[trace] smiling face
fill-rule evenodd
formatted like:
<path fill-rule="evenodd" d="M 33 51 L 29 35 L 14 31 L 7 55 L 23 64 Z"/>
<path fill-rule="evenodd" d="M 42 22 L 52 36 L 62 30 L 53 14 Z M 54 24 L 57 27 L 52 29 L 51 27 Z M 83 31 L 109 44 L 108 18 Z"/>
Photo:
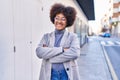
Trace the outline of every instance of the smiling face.
<path fill-rule="evenodd" d="M 67 20 L 63 14 L 61 13 L 59 13 L 59 15 L 58 13 L 54 19 L 54 24 L 56 29 L 59 30 L 64 30 L 67 24 Z"/>

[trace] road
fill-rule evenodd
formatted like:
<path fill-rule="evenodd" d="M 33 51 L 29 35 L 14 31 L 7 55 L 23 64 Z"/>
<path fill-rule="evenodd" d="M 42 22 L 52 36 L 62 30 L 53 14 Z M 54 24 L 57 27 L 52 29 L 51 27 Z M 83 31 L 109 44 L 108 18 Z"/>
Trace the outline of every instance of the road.
<path fill-rule="evenodd" d="M 120 80 L 120 40 L 113 39 L 109 38 L 105 39 L 107 38 L 104 39 L 104 37 L 101 41 L 100 39 L 100 42 L 108 56 L 109 59 L 112 65 L 113 69 L 114 70 L 116 75 L 118 79 L 119 80 Z"/>

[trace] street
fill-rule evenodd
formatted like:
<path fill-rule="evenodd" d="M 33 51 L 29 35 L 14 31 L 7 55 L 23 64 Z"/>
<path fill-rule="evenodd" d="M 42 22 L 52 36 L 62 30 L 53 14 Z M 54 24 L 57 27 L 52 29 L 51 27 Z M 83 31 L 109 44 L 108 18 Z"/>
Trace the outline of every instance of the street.
<path fill-rule="evenodd" d="M 119 41 L 115 39 L 111 39 L 107 40 L 103 40 L 101 41 L 101 45 L 102 45 L 109 59 L 114 71 L 114 76 L 117 76 L 115 77 L 119 79 L 117 80 L 120 80 L 120 41 Z M 109 65 L 109 64 L 108 63 L 108 65 Z M 110 69 L 110 71 L 111 71 L 111 70 Z"/>
<path fill-rule="evenodd" d="M 89 37 L 89 42 L 82 47 L 81 49 L 81 53 L 80 57 L 78 61 L 79 65 L 80 73 L 81 80 L 120 80 L 120 40 L 116 38 L 105 38 L 97 36 L 93 36 Z"/>

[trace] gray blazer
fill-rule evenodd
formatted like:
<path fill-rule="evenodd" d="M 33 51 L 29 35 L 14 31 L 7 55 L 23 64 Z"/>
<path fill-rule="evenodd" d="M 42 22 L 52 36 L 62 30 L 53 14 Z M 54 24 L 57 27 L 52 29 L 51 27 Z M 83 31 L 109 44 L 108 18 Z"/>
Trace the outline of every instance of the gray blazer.
<path fill-rule="evenodd" d="M 54 47 L 55 37 L 55 32 L 53 32 L 45 34 L 40 42 L 40 43 L 36 49 L 36 53 L 38 57 L 42 59 L 42 63 L 41 68 L 40 76 L 39 80 L 50 80 L 51 74 L 51 64 L 54 63 L 63 63 L 69 78 L 69 80 L 80 80 L 78 66 L 76 61 L 79 56 L 80 56 L 80 50 L 79 41 L 77 35 L 75 33 L 71 33 L 66 31 L 65 32 L 62 38 L 60 45 L 60 47 Z M 63 47 L 69 47 L 69 49 L 63 52 Z M 43 45 L 49 46 L 47 47 L 43 47 Z"/>

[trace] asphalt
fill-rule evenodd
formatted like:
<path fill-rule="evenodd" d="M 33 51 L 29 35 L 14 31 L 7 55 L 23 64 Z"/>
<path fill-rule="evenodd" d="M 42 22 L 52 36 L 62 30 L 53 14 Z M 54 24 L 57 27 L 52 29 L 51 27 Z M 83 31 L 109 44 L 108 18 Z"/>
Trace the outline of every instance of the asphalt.
<path fill-rule="evenodd" d="M 108 64 L 110 68 L 111 74 L 112 72 L 113 80 L 120 80 L 120 75 L 119 77 L 120 73 L 120 63 L 119 65 L 120 61 L 120 53 L 119 55 L 120 49 L 119 50 L 120 46 L 111 46 L 113 47 L 107 46 L 103 46 L 105 50 L 106 57 L 110 58 L 108 60 Z"/>
<path fill-rule="evenodd" d="M 120 47 L 117 43 L 116 46 L 113 46 L 109 47 L 111 46 L 107 46 L 103 45 L 102 47 L 104 52 L 104 54 L 106 58 L 107 63 L 109 67 L 109 69 L 111 73 L 113 80 L 120 80 L 120 75 L 119 77 L 120 72 L 119 68 L 120 68 L 119 62 L 120 62 L 119 56 L 120 48 L 119 50 Z M 107 40 L 110 41 L 108 40 L 113 41 L 120 41 L 120 38 L 118 37 L 113 37 L 115 36 L 112 37 L 108 39 L 105 40 Z M 114 54 L 113 55 L 113 53 L 114 53 Z"/>
<path fill-rule="evenodd" d="M 102 47 L 97 39 L 92 37 L 93 38 L 89 38 L 89 42 L 82 47 L 81 50 L 80 54 L 81 54 L 78 60 L 79 69 L 80 75 L 81 80 L 113 80 L 111 76 L 111 74 L 106 60 L 103 49 L 102 48 Z"/>

